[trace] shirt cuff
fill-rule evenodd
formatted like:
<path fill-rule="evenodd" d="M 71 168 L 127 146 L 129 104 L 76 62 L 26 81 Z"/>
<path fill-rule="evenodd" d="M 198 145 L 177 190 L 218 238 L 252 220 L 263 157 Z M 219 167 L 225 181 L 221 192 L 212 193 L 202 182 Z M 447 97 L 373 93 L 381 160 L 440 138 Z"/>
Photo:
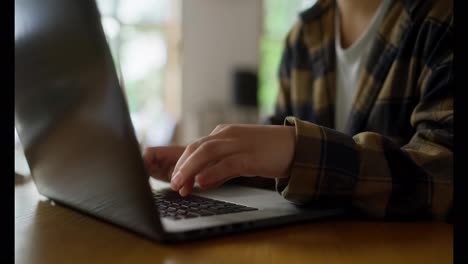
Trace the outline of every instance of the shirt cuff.
<path fill-rule="evenodd" d="M 323 206 L 331 205 L 336 206 L 350 205 L 355 180 L 359 172 L 359 157 L 357 147 L 352 137 L 334 130 L 323 127 L 312 123 L 306 122 L 294 117 L 287 117 L 284 121 L 284 125 L 295 127 L 295 132 L 296 136 L 294 157 L 291 165 L 289 177 L 285 179 L 276 179 L 276 190 L 286 199 L 297 204 L 313 204 L 318 201 Z"/>

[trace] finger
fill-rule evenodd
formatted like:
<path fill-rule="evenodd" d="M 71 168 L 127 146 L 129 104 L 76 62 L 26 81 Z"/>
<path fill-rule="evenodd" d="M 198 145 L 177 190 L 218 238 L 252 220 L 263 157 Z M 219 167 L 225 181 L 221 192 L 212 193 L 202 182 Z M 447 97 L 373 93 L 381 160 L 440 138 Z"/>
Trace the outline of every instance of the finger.
<path fill-rule="evenodd" d="M 231 179 L 236 177 L 243 176 L 245 169 L 245 164 L 243 156 L 239 154 L 233 155 L 221 160 L 217 163 L 211 166 L 207 167 L 196 176 L 196 181 L 201 189 L 209 189 L 217 187 L 227 181 Z"/>
<path fill-rule="evenodd" d="M 218 139 L 216 140 L 211 140 L 204 143 L 189 156 L 179 168 L 179 170 L 171 181 L 171 185 L 175 190 L 179 190 L 189 179 L 192 179 L 210 163 L 218 161 L 224 157 L 232 154 L 238 150 L 238 144 L 233 144 L 233 140 L 229 139 Z"/>
<path fill-rule="evenodd" d="M 230 125 L 226 125 L 220 124 L 222 125 L 217 125 L 213 131 L 211 132 L 209 136 L 200 139 L 186 147 L 184 153 L 180 156 L 179 160 L 178 160 L 174 170 L 176 173 L 179 169 L 180 165 L 184 163 L 188 156 L 189 156 L 202 144 L 207 141 L 215 138 L 214 136 L 227 129 L 231 126 Z"/>
<path fill-rule="evenodd" d="M 211 135 L 215 135 L 225 130 L 229 127 L 229 125 L 219 124 L 221 125 L 217 125 L 214 130 L 209 134 Z"/>
<path fill-rule="evenodd" d="M 195 182 L 194 179 L 189 179 L 185 184 L 179 191 L 179 193 L 182 197 L 186 197 L 187 196 L 193 191 L 194 183 Z"/>
<path fill-rule="evenodd" d="M 181 196 L 186 196 L 190 194 L 193 190 L 195 182 L 195 178 L 192 178 L 188 180 L 184 185 L 180 187 L 178 191 Z M 214 163 L 215 162 L 211 162 L 206 166 L 212 166 Z"/>
<path fill-rule="evenodd" d="M 208 136 L 206 137 L 200 138 L 200 139 L 187 146 L 182 154 L 178 159 L 175 165 L 174 172 L 175 173 L 177 173 L 179 171 L 180 167 L 185 161 L 200 145 L 209 140 L 213 139 L 213 136 Z M 172 175 L 173 178 L 176 175 Z"/>
<path fill-rule="evenodd" d="M 168 182 L 170 181 L 170 177 L 175 164 L 180 156 L 183 152 L 185 148 L 180 146 L 170 146 L 166 147 L 156 147 L 146 148 L 143 153 L 143 158 L 146 169 L 150 176 L 157 179 Z"/>
<path fill-rule="evenodd" d="M 190 178 L 179 190 L 179 194 L 184 197 L 189 195 L 193 190 L 195 182 L 195 178 Z M 211 166 L 215 164 L 214 162 L 209 162 L 211 163 L 206 166 Z"/>
<path fill-rule="evenodd" d="M 195 183 L 196 181 L 199 185 L 200 189 L 205 190 L 207 190 L 217 188 L 226 182 L 234 178 L 240 177 L 237 175 L 232 175 L 227 177 L 218 179 L 219 180 L 215 181 L 201 185 L 198 183 L 198 177 L 199 176 L 195 177 Z"/>

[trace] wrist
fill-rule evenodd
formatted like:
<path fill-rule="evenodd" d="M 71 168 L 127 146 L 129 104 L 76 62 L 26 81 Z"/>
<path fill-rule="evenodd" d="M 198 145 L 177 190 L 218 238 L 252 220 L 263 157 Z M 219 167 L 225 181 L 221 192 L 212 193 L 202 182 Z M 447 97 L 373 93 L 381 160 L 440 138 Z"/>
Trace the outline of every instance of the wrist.
<path fill-rule="evenodd" d="M 291 168 L 294 160 L 294 156 L 296 144 L 296 134 L 295 127 L 291 126 L 283 126 L 282 129 L 284 130 L 285 136 L 285 150 L 284 154 L 286 159 L 286 167 L 284 171 L 279 178 L 287 178 L 289 177 Z"/>

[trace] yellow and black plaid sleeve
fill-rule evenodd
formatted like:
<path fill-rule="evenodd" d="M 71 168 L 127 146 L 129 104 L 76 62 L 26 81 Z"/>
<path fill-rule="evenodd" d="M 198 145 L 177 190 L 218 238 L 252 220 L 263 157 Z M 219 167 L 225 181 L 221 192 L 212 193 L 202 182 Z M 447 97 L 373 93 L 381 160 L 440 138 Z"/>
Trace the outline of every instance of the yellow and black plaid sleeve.
<path fill-rule="evenodd" d="M 453 26 L 450 1 L 435 1 L 431 4 L 415 1 L 410 4 L 405 1 L 397 1 L 389 13 L 387 24 L 388 32 L 386 37 L 384 26 L 374 47 L 370 60 L 371 65 L 365 70 L 361 90 L 362 98 L 358 98 L 353 106 L 348 133 L 341 133 L 316 118 L 323 111 L 329 114 L 334 112 L 322 105 L 334 107 L 333 103 L 316 103 L 327 98 L 310 97 L 295 101 L 294 94 L 301 90 L 311 89 L 310 94 L 317 95 L 316 89 L 330 89 L 330 87 L 319 87 L 316 80 L 333 74 L 333 64 L 324 64 L 321 75 L 309 69 L 310 80 L 289 78 L 305 70 L 298 60 L 309 62 L 317 60 L 310 47 L 302 52 L 297 48 L 313 38 L 312 26 L 297 24 L 295 30 L 287 38 L 297 43 L 287 43 L 283 57 L 280 73 L 282 90 L 280 94 L 276 112 L 277 117 L 283 118 L 285 125 L 294 126 L 296 130 L 295 154 L 289 179 L 277 180 L 277 190 L 287 199 L 299 204 L 316 204 L 350 207 L 360 215 L 375 218 L 395 220 L 434 219 L 447 219 L 451 213 L 453 202 Z M 322 15 L 308 23 L 326 23 L 323 15 L 326 11 L 322 2 L 315 10 L 322 8 Z M 328 48 L 327 42 L 321 42 L 323 50 Z M 311 108 L 303 110 L 308 103 Z M 378 56 L 378 50 L 385 53 Z"/>

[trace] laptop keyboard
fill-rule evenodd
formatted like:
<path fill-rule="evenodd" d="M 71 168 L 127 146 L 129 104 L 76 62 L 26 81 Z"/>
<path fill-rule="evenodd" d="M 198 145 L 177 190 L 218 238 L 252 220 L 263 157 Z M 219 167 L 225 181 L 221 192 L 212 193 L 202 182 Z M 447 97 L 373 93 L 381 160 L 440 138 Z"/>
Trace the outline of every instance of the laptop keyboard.
<path fill-rule="evenodd" d="M 237 204 L 231 203 L 193 195 L 182 197 L 176 192 L 170 192 L 158 192 L 153 194 L 158 206 L 160 215 L 161 217 L 176 220 L 200 217 L 218 215 L 258 210 L 259 209 Z"/>

